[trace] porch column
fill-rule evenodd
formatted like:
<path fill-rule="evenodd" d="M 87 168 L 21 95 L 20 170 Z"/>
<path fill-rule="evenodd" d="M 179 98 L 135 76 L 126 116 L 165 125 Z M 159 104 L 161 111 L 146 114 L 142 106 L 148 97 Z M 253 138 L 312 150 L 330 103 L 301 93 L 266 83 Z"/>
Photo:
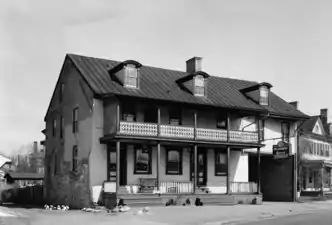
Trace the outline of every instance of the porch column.
<path fill-rule="evenodd" d="M 227 185 L 226 183 L 227 187 L 227 194 L 231 194 L 230 185 L 230 148 L 231 147 L 227 146 Z"/>
<path fill-rule="evenodd" d="M 159 137 L 160 136 L 160 132 L 161 118 L 160 107 L 158 107 L 157 112 L 158 125 L 157 126 L 157 136 Z"/>
<path fill-rule="evenodd" d="M 194 140 L 198 139 L 197 138 L 197 113 L 195 110 L 194 115 Z"/>
<path fill-rule="evenodd" d="M 116 132 L 119 132 L 120 130 L 120 104 L 118 101 L 117 105 L 116 120 Z"/>
<path fill-rule="evenodd" d="M 193 184 L 193 191 L 194 195 L 196 193 L 197 177 L 197 146 L 195 143 L 194 148 L 194 168 L 193 173 L 194 171 Z"/>
<path fill-rule="evenodd" d="M 160 190 L 160 144 L 158 141 L 157 148 L 157 186 L 158 184 L 157 189 L 159 192 Z"/>
<path fill-rule="evenodd" d="M 257 193 L 259 194 L 261 193 L 260 184 L 260 178 L 261 180 L 260 173 L 260 147 L 258 147 L 257 150 Z"/>
<path fill-rule="evenodd" d="M 321 171 L 321 195 L 324 196 L 324 166 L 322 163 L 320 171 L 321 169 L 320 173 Z"/>
<path fill-rule="evenodd" d="M 228 112 L 227 115 L 227 122 L 226 120 L 227 126 L 227 142 L 231 141 L 230 140 L 230 116 Z"/>
<path fill-rule="evenodd" d="M 120 184 L 120 142 L 118 139 L 116 142 L 116 189 L 117 195 L 119 190 Z"/>

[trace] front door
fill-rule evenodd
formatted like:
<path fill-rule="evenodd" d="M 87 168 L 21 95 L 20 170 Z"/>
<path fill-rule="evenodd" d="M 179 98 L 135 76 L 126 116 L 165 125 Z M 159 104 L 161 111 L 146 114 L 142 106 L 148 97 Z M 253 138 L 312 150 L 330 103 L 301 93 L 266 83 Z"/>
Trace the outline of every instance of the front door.
<path fill-rule="evenodd" d="M 207 150 L 203 148 L 198 148 L 197 151 L 197 185 L 198 187 L 202 186 L 206 186 L 207 180 Z"/>
<path fill-rule="evenodd" d="M 116 148 L 112 146 L 109 145 L 108 148 L 108 180 L 111 181 L 116 182 L 117 177 L 116 176 L 116 168 L 117 170 L 116 161 Z M 120 185 L 126 185 L 127 179 L 127 158 L 126 149 L 124 145 L 120 150 L 120 176 L 119 181 Z"/>

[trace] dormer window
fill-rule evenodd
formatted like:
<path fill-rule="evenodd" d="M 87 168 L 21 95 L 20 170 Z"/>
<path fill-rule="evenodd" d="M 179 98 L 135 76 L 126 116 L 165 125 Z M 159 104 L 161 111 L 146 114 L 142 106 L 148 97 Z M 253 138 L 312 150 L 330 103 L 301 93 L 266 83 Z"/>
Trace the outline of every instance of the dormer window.
<path fill-rule="evenodd" d="M 260 97 L 259 101 L 260 105 L 264 105 L 265 106 L 269 104 L 269 89 L 265 86 L 261 86 L 259 89 Z"/>
<path fill-rule="evenodd" d="M 197 96 L 205 96 L 205 80 L 203 76 L 201 75 L 197 75 L 194 80 L 195 94 Z"/>
<path fill-rule="evenodd" d="M 125 70 L 125 81 L 124 85 L 127 87 L 139 88 L 138 87 L 138 69 L 133 65 L 126 65 Z"/>

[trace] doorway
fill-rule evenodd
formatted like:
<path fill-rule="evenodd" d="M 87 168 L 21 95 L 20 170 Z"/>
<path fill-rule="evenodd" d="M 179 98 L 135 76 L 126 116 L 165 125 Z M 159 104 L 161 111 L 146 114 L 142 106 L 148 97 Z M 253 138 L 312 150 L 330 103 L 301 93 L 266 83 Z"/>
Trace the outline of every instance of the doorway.
<path fill-rule="evenodd" d="M 117 180 L 116 173 L 116 168 L 117 170 L 116 161 L 116 147 L 114 146 L 108 145 L 108 151 L 107 160 L 108 164 L 107 166 L 108 174 L 107 172 L 108 177 L 107 177 L 109 181 L 117 182 L 115 181 Z M 126 146 L 121 146 L 120 149 L 120 173 L 119 182 L 121 186 L 127 184 L 127 150 Z"/>
<path fill-rule="evenodd" d="M 197 187 L 206 186 L 207 182 L 207 150 L 204 148 L 198 148 L 197 151 Z"/>

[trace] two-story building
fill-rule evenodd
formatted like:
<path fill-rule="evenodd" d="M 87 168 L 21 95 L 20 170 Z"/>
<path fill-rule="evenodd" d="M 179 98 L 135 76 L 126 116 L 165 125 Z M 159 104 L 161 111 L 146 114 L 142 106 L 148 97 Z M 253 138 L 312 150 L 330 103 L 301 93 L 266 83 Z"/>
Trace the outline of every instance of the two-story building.
<path fill-rule="evenodd" d="M 68 54 L 65 60 L 45 117 L 46 128 L 44 132 L 46 136 L 45 143 L 46 148 L 45 189 L 47 200 L 53 204 L 68 204 L 75 208 L 90 205 L 97 187 L 103 187 L 104 192 L 113 192 L 128 202 L 149 202 L 160 203 L 171 196 L 186 195 L 193 197 L 199 196 L 206 202 L 222 203 L 224 201 L 247 201 L 260 194 L 260 182 L 261 172 L 260 157 L 262 151 L 272 151 L 272 142 L 263 143 L 265 136 L 275 134 L 288 142 L 298 122 L 308 117 L 271 91 L 272 85 L 268 83 L 263 83 L 212 76 L 202 70 L 202 58 L 195 57 L 187 61 L 185 72 L 145 66 L 134 60 L 120 62 L 104 59 Z M 281 176 L 292 171 L 282 170 L 269 175 Z"/>
<path fill-rule="evenodd" d="M 330 135 L 330 126 L 327 121 L 328 109 L 321 109 L 320 115 L 312 117 L 304 122 L 300 129 L 299 142 L 299 183 L 298 183 L 301 196 L 310 197 L 324 197 L 332 192 L 332 175 L 331 171 L 332 165 L 332 138 Z"/>

